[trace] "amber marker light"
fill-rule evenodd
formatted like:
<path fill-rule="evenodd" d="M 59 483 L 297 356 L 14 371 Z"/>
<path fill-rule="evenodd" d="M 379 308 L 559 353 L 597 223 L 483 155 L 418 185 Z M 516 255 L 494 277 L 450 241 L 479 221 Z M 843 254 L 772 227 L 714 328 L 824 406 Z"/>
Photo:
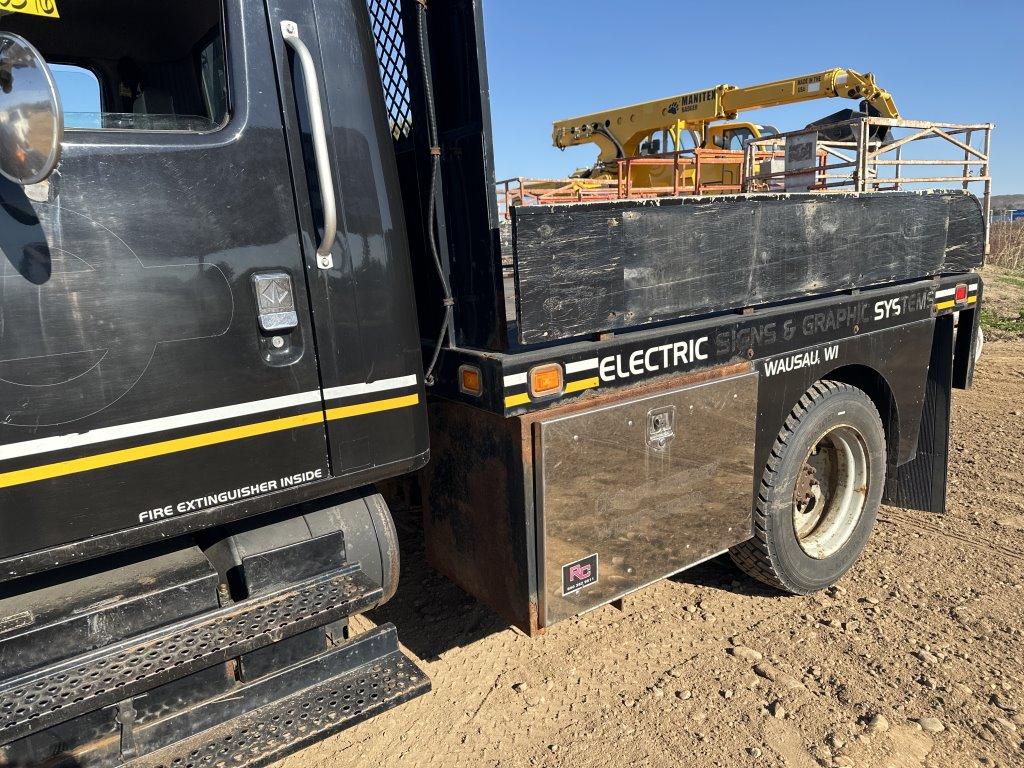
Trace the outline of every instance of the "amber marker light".
<path fill-rule="evenodd" d="M 462 365 L 459 369 L 459 387 L 461 392 L 477 397 L 481 396 L 482 392 L 482 378 L 480 369 L 471 365 Z"/>
<path fill-rule="evenodd" d="M 561 365 L 554 363 L 534 367 L 530 370 L 529 379 L 530 395 L 534 398 L 543 398 L 560 394 L 563 389 L 563 374 Z"/>

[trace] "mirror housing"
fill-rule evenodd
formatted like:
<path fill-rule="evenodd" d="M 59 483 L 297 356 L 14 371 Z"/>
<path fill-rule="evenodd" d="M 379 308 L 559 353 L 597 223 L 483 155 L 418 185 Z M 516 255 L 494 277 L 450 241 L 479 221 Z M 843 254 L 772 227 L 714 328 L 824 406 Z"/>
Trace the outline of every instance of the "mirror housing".
<path fill-rule="evenodd" d="M 37 49 L 21 36 L 0 31 L 0 175 L 18 184 L 27 185 L 42 182 L 52 173 L 60 159 L 64 125 L 61 99 L 49 67 Z"/>

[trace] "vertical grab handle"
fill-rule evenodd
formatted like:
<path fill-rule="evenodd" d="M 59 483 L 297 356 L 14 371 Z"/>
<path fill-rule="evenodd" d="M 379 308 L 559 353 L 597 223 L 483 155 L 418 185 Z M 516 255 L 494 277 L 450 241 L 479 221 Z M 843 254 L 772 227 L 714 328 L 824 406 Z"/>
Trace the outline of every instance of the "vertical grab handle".
<path fill-rule="evenodd" d="M 323 237 L 316 251 L 318 268 L 326 270 L 334 267 L 331 249 L 337 233 L 337 213 L 334 184 L 327 144 L 327 139 L 320 94 L 320 87 L 315 63 L 308 49 L 299 36 L 298 27 L 294 22 L 285 20 L 280 23 L 285 43 L 295 52 L 302 70 L 310 119 L 313 145 L 323 209 Z"/>

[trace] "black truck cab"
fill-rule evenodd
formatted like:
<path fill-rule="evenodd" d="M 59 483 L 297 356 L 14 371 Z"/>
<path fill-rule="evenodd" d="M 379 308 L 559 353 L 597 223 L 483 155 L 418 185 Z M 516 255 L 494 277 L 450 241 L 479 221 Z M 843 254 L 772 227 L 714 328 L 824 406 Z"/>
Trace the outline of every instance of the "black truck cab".
<path fill-rule="evenodd" d="M 371 483 L 420 468 L 428 459 L 424 381 L 406 228 L 368 13 L 363 1 L 288 0 L 265 5 L 241 1 L 115 2 L 61 3 L 60 16 L 6 15 L 0 28 L 30 41 L 49 63 L 64 100 L 64 130 L 59 167 L 44 181 L 26 186 L 0 180 L 0 622 L 0 764 L 111 764 L 141 759 L 206 727 L 230 721 L 233 734 L 248 711 L 319 684 L 362 681 L 339 723 L 355 721 L 424 689 L 427 681 L 398 654 L 393 627 L 350 640 L 345 619 L 391 597 L 398 577 L 397 543 L 387 507 Z M 273 755 L 270 716 L 264 714 L 258 752 Z M 278 747 L 302 742 L 282 727 Z M 373 666 L 373 699 L 361 693 Z"/>
<path fill-rule="evenodd" d="M 69 105 L 96 111 L 67 113 L 61 164 L 48 180 L 27 190 L 7 181 L 3 189 L 3 334 L 0 340 L 3 466 L 0 470 L 0 568 L 8 577 L 196 529 L 197 517 L 221 522 L 418 468 L 428 457 L 423 377 L 407 240 L 390 136 L 365 9 L 360 3 L 284 2 L 267 9 L 251 3 L 193 1 L 182 3 L 75 3 L 61 9 L 62 18 L 6 17 L 3 26 L 32 40 L 67 85 Z M 318 87 L 332 188 L 320 187 L 308 111 Z M 280 29 L 287 20 L 314 61 L 316 82 L 309 82 Z M 338 213 L 328 269 L 317 263 L 327 198 Z M 79 82 L 91 79 L 99 86 L 89 93 Z"/>

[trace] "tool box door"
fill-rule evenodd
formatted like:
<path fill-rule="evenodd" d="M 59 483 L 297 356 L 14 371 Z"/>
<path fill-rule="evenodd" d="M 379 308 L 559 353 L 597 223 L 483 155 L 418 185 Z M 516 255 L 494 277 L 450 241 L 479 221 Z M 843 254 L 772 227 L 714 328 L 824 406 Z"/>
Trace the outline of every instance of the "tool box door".
<path fill-rule="evenodd" d="M 722 552 L 750 537 L 750 500 L 754 482 L 755 431 L 757 414 L 757 374 L 747 373 L 545 419 L 536 424 L 536 487 L 540 534 L 540 608 L 543 627 L 619 598 L 646 585 Z"/>
<path fill-rule="evenodd" d="M 102 111 L 91 116 L 94 127 L 66 130 L 61 165 L 48 181 L 26 188 L 0 180 L 0 560 L 129 529 L 140 530 L 192 515 L 198 528 L 202 513 L 239 516 L 259 511 L 256 500 L 329 474 L 322 402 L 302 252 L 288 180 L 289 172 L 264 8 L 239 0 L 225 2 L 223 62 L 232 103 L 223 123 L 195 129 L 175 116 Z M 72 34 L 78 9 L 72 7 L 49 27 L 30 28 L 32 17 L 4 19 L 28 36 L 50 61 L 62 61 L 61 45 L 88 46 Z M 153 11 L 143 2 L 137 19 L 121 19 L 124 36 L 153 26 Z M 197 66 L 217 57 L 217 52 L 202 47 Z"/>
<path fill-rule="evenodd" d="M 390 475 L 413 467 L 428 447 L 421 347 L 417 324 L 410 258 L 392 135 L 366 0 L 268 0 L 267 7 L 285 124 L 292 159 L 293 183 L 306 254 L 309 286 L 322 380 L 332 471 L 337 477 L 388 466 Z M 396 5 L 382 2 L 375 10 L 374 22 L 400 25 Z"/>

